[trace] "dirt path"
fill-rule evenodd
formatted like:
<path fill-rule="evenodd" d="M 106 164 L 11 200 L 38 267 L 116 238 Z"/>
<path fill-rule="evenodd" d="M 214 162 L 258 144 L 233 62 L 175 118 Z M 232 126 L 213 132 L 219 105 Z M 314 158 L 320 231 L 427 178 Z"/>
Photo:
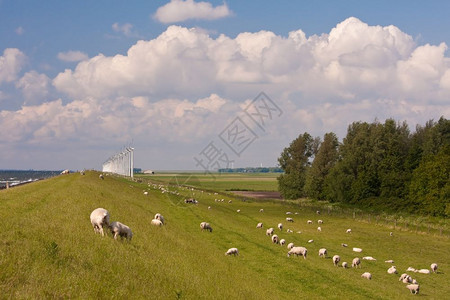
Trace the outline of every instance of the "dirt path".
<path fill-rule="evenodd" d="M 256 191 L 230 191 L 233 193 L 237 195 L 254 198 L 259 199 L 282 199 L 281 194 L 278 192 L 257 191 Z"/>

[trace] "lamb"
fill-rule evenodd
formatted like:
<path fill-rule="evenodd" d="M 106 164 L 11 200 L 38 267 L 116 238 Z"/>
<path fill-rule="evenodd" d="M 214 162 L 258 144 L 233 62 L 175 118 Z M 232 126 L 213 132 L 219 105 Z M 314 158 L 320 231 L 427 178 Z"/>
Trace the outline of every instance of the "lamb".
<path fill-rule="evenodd" d="M 319 257 L 323 257 L 326 258 L 327 254 L 327 249 L 323 248 L 319 249 Z"/>
<path fill-rule="evenodd" d="M 119 236 L 122 238 L 121 239 L 125 237 L 127 240 L 131 240 L 133 235 L 131 230 L 128 226 L 116 221 L 117 222 L 112 222 L 110 226 L 109 227 L 113 235 L 115 240 L 117 240 L 117 237 Z"/>
<path fill-rule="evenodd" d="M 343 268 L 347 268 L 348 267 L 348 263 L 347 262 L 343 262 L 342 265 Z"/>
<path fill-rule="evenodd" d="M 353 259 L 352 264 L 352 268 L 354 267 L 358 267 L 358 265 L 361 269 L 361 262 L 359 258 L 357 257 Z"/>
<path fill-rule="evenodd" d="M 103 237 L 104 235 L 103 226 L 109 226 L 109 220 L 110 216 L 108 211 L 102 208 L 98 208 L 93 211 L 92 212 L 90 216 L 91 223 L 94 229 L 95 234 L 96 233 L 100 233 Z"/>
<path fill-rule="evenodd" d="M 435 274 L 437 272 L 438 266 L 436 263 L 432 263 L 430 267 L 431 267 L 431 269 Z"/>
<path fill-rule="evenodd" d="M 346 233 L 352 233 L 352 230 L 350 228 L 346 230 Z"/>
<path fill-rule="evenodd" d="M 271 236 L 273 234 L 274 230 L 273 228 L 270 228 L 266 230 L 266 235 Z"/>
<path fill-rule="evenodd" d="M 307 223 L 308 224 L 312 224 L 313 223 L 312 220 L 308 220 Z"/>
<path fill-rule="evenodd" d="M 151 225 L 160 226 L 164 225 L 163 224 L 160 220 L 156 219 L 152 219 L 151 221 Z"/>
<path fill-rule="evenodd" d="M 412 280 L 411 276 L 405 273 L 404 273 L 400 276 L 399 281 L 402 281 L 404 283 L 412 283 Z"/>
<path fill-rule="evenodd" d="M 283 225 L 284 224 L 280 223 L 276 226 L 280 229 L 278 230 L 282 230 L 283 226 Z"/>
<path fill-rule="evenodd" d="M 292 218 L 288 217 L 287 216 L 286 221 L 290 222 L 294 222 L 294 220 Z"/>
<path fill-rule="evenodd" d="M 396 274 L 398 273 L 396 268 L 395 266 L 391 266 L 387 271 L 388 274 Z"/>
<path fill-rule="evenodd" d="M 367 278 L 365 279 L 371 280 L 372 276 L 371 273 L 367 272 L 364 273 L 360 276 L 363 278 Z"/>
<path fill-rule="evenodd" d="M 165 220 L 163 216 L 159 213 L 157 213 L 156 215 L 155 213 L 154 219 L 160 220 L 162 223 L 163 224 L 165 224 Z"/>
<path fill-rule="evenodd" d="M 257 224 L 256 228 L 263 228 L 263 222 L 262 224 L 261 222 Z"/>
<path fill-rule="evenodd" d="M 293 244 L 292 242 L 288 244 L 287 247 L 290 251 L 294 246 L 294 242 Z"/>
<path fill-rule="evenodd" d="M 282 246 L 286 243 L 285 239 L 281 239 L 280 242 L 281 247 Z"/>
<path fill-rule="evenodd" d="M 355 252 L 362 252 L 362 250 L 363 249 L 359 248 L 354 247 L 353 250 Z"/>
<path fill-rule="evenodd" d="M 279 242 L 278 234 L 277 236 L 276 234 L 272 236 L 272 242 L 276 244 L 280 243 Z"/>
<path fill-rule="evenodd" d="M 235 256 L 239 254 L 238 251 L 238 249 L 236 248 L 230 248 L 230 250 L 229 248 L 225 254 L 226 256 L 230 255 L 234 255 Z"/>
<path fill-rule="evenodd" d="M 307 249 L 304 247 L 294 247 L 288 252 L 287 256 L 289 257 L 293 254 L 297 256 L 302 255 L 306 260 L 307 253 Z"/>
<path fill-rule="evenodd" d="M 201 230 L 204 231 L 202 230 L 207 230 L 211 232 L 212 232 L 212 228 L 209 223 L 205 222 L 201 222 L 200 225 Z"/>
<path fill-rule="evenodd" d="M 370 256 L 366 256 L 362 258 L 363 260 L 376 261 L 376 259 Z"/>
<path fill-rule="evenodd" d="M 419 285 L 417 284 L 409 284 L 405 287 L 408 288 L 411 292 L 413 294 L 418 294 L 419 292 Z"/>
<path fill-rule="evenodd" d="M 320 226 L 316 229 L 320 232 L 322 231 L 322 230 Z"/>
<path fill-rule="evenodd" d="M 333 264 L 336 266 L 338 266 L 338 264 L 340 260 L 340 256 L 338 255 L 334 255 L 332 259 L 333 260 Z"/>

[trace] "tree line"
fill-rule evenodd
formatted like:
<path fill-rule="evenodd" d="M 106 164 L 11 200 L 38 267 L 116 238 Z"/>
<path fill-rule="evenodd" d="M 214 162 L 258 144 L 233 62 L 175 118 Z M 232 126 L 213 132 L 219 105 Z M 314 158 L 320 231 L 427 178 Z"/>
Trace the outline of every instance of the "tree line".
<path fill-rule="evenodd" d="M 285 172 L 278 177 L 279 190 L 285 199 L 294 199 L 305 197 L 332 202 L 355 204 L 367 207 L 405 211 L 436 216 L 450 216 L 450 121 L 442 117 L 437 121 L 430 120 L 423 126 L 417 124 L 415 132 L 411 133 L 406 122 L 397 122 L 391 118 L 382 123 L 376 121 L 371 123 L 363 122 L 353 122 L 348 128 L 345 138 L 340 142 L 333 132 L 326 133 L 323 138 L 313 137 L 307 132 L 301 134 L 283 150 L 278 160 L 280 166 Z"/>

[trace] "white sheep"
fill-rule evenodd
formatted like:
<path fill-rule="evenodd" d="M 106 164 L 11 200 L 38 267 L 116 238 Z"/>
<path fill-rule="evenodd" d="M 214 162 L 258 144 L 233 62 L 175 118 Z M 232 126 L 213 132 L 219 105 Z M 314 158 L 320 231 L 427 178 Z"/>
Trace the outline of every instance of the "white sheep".
<path fill-rule="evenodd" d="M 412 281 L 413 281 L 411 276 L 405 273 L 404 273 L 400 276 L 399 281 L 402 281 L 404 283 L 412 283 Z"/>
<path fill-rule="evenodd" d="M 418 294 L 419 292 L 419 285 L 417 284 L 409 284 L 405 287 L 408 288 L 411 292 L 413 294 Z"/>
<path fill-rule="evenodd" d="M 285 215 L 291 215 L 293 213 L 289 211 L 285 213 L 287 214 Z"/>
<path fill-rule="evenodd" d="M 395 266 L 391 266 L 387 271 L 388 274 L 396 274 L 398 273 L 396 268 Z"/>
<path fill-rule="evenodd" d="M 209 223 L 205 222 L 201 222 L 200 225 L 201 230 L 204 231 L 202 230 L 207 230 L 211 232 L 212 232 L 212 228 Z"/>
<path fill-rule="evenodd" d="M 319 257 L 321 257 L 326 258 L 327 254 L 327 250 L 326 248 L 323 248 L 319 249 Z"/>
<path fill-rule="evenodd" d="M 289 233 L 293 233 L 293 230 L 289 229 L 288 228 L 286 232 Z"/>
<path fill-rule="evenodd" d="M 95 233 L 100 233 L 103 237 L 104 235 L 103 227 L 105 226 L 109 226 L 109 220 L 110 216 L 108 211 L 106 209 L 100 208 L 96 208 L 90 215 L 90 220 L 93 227 Z"/>
<path fill-rule="evenodd" d="M 163 224 L 165 224 L 165 220 L 163 216 L 159 213 L 157 213 L 156 215 L 155 213 L 154 219 L 160 220 L 162 223 Z"/>
<path fill-rule="evenodd" d="M 414 271 L 420 273 L 425 274 L 430 274 L 431 273 L 430 270 L 426 269 L 422 269 Z"/>
<path fill-rule="evenodd" d="M 263 222 L 262 224 L 261 222 L 257 224 L 256 228 L 263 228 Z"/>
<path fill-rule="evenodd" d="M 346 230 L 346 233 L 352 233 L 352 230 L 350 228 Z"/>
<path fill-rule="evenodd" d="M 394 260 L 390 259 L 392 260 L 386 260 L 385 263 L 394 263 Z"/>
<path fill-rule="evenodd" d="M 320 226 L 316 229 L 320 232 L 322 231 L 322 230 Z"/>
<path fill-rule="evenodd" d="M 320 219 L 316 222 L 318 222 L 318 224 L 323 224 L 323 220 Z"/>
<path fill-rule="evenodd" d="M 365 279 L 371 280 L 372 278 L 372 277 L 371 273 L 367 272 L 364 273 L 360 276 L 363 278 L 367 278 Z"/>
<path fill-rule="evenodd" d="M 412 267 L 407 267 L 409 268 L 405 271 L 416 272 L 417 270 L 416 269 Z"/>
<path fill-rule="evenodd" d="M 432 263 L 430 267 L 431 267 L 431 269 L 435 274 L 437 272 L 438 266 L 436 263 Z"/>
<path fill-rule="evenodd" d="M 260 209 L 259 212 L 264 212 L 264 209 Z"/>
<path fill-rule="evenodd" d="M 231 204 L 232 202 L 232 200 L 229 200 L 228 203 Z"/>
<path fill-rule="evenodd" d="M 277 226 L 279 230 L 282 230 L 283 228 L 283 224 L 281 223 L 280 222 Z"/>
<path fill-rule="evenodd" d="M 286 219 L 287 222 L 294 222 L 294 220 L 292 218 L 288 217 Z"/>
<path fill-rule="evenodd" d="M 294 246 L 294 242 L 293 244 L 292 242 L 288 244 L 287 247 L 290 251 Z"/>
<path fill-rule="evenodd" d="M 133 235 L 131 230 L 128 226 L 116 221 L 117 222 L 112 222 L 110 226 L 109 227 L 115 239 L 117 240 L 117 237 L 120 236 L 122 240 L 123 236 L 124 237 L 128 240 L 131 240 Z"/>
<path fill-rule="evenodd" d="M 241 210 L 239 209 L 238 208 L 237 213 L 240 213 Z"/>
<path fill-rule="evenodd" d="M 103 180 L 104 178 L 103 174 L 101 174 L 100 173 L 99 178 Z"/>
<path fill-rule="evenodd" d="M 160 220 L 156 219 L 152 219 L 151 221 L 151 225 L 160 226 L 164 225 L 163 224 Z"/>
<path fill-rule="evenodd" d="M 354 247 L 353 250 L 355 252 L 362 252 L 362 250 L 363 249 L 359 248 Z"/>
<path fill-rule="evenodd" d="M 348 267 L 348 263 L 347 262 L 343 262 L 342 265 L 343 268 L 347 268 Z"/>
<path fill-rule="evenodd" d="M 352 263 L 352 267 L 358 267 L 358 265 L 361 269 L 361 262 L 359 258 L 357 257 L 353 259 Z"/>
<path fill-rule="evenodd" d="M 288 257 L 293 254 L 297 256 L 302 255 L 306 260 L 307 253 L 307 249 L 304 247 L 293 247 L 292 250 L 291 248 L 287 254 Z"/>
<path fill-rule="evenodd" d="M 338 266 L 338 264 L 340 261 L 340 256 L 338 255 L 334 255 L 332 259 L 334 265 L 337 266 Z"/>
<path fill-rule="evenodd" d="M 376 261 L 376 259 L 371 256 L 366 256 L 362 257 L 363 260 Z"/>
<path fill-rule="evenodd" d="M 313 224 L 313 221 L 311 220 L 309 220 L 308 219 L 307 224 Z"/>
<path fill-rule="evenodd" d="M 308 240 L 308 243 L 313 243 L 314 241 L 315 240 L 312 239 Z"/>
<path fill-rule="evenodd" d="M 278 235 L 274 234 L 276 235 L 271 236 L 273 237 L 271 238 L 273 243 L 278 244 L 279 243 L 279 239 Z"/>
<path fill-rule="evenodd" d="M 225 254 L 226 256 L 230 255 L 234 255 L 235 256 L 239 254 L 238 251 L 238 249 L 236 248 L 230 248 Z"/>
<path fill-rule="evenodd" d="M 285 239 L 281 239 L 280 242 L 281 247 L 282 246 L 286 243 Z"/>
<path fill-rule="evenodd" d="M 348 247 L 348 245 L 344 243 L 342 243 L 341 246 L 344 247 Z"/>
<path fill-rule="evenodd" d="M 274 230 L 273 228 L 270 228 L 266 230 L 266 235 L 271 236 L 273 234 Z"/>

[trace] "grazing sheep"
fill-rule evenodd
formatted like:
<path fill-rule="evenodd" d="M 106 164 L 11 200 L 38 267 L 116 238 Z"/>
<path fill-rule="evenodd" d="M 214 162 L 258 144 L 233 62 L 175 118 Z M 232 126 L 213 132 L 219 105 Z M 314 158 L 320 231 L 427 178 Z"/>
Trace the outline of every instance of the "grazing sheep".
<path fill-rule="evenodd" d="M 262 224 L 261 222 L 257 224 L 256 228 L 263 228 L 263 222 Z"/>
<path fill-rule="evenodd" d="M 291 248 L 287 254 L 288 257 L 293 254 L 297 256 L 302 255 L 306 260 L 307 253 L 307 249 L 304 247 L 293 247 L 292 250 Z"/>
<path fill-rule="evenodd" d="M 94 229 L 95 234 L 96 233 L 100 233 L 103 237 L 104 235 L 103 226 L 109 226 L 109 218 L 110 218 L 109 214 L 107 210 L 102 208 L 98 208 L 93 211 L 92 212 L 90 216 L 91 223 Z"/>
<path fill-rule="evenodd" d="M 431 273 L 430 270 L 426 269 L 422 269 L 414 271 L 420 273 L 425 274 L 430 274 Z"/>
<path fill-rule="evenodd" d="M 352 230 L 350 228 L 346 230 L 346 233 L 352 233 Z"/>
<path fill-rule="evenodd" d="M 290 222 L 294 222 L 294 220 L 292 218 L 288 217 L 287 216 L 286 221 Z"/>
<path fill-rule="evenodd" d="M 264 209 L 260 209 L 259 212 L 264 212 Z"/>
<path fill-rule="evenodd" d="M 437 272 L 438 266 L 436 263 L 432 263 L 430 267 L 431 267 L 431 269 L 435 274 Z"/>
<path fill-rule="evenodd" d="M 393 232 L 389 232 L 391 233 L 388 235 L 393 236 Z"/>
<path fill-rule="evenodd" d="M 165 220 L 163 216 L 159 213 L 157 213 L 156 215 L 155 213 L 154 219 L 160 220 L 162 223 L 163 224 L 165 224 Z"/>
<path fill-rule="evenodd" d="M 356 252 L 362 252 L 362 249 L 360 248 L 355 248 L 357 247 L 353 248 L 353 251 Z"/>
<path fill-rule="evenodd" d="M 299 234 L 303 233 L 301 231 L 297 231 L 298 235 Z"/>
<path fill-rule="evenodd" d="M 279 243 L 279 239 L 278 234 L 277 236 L 276 234 L 272 236 L 272 241 L 273 243 L 278 244 Z"/>
<path fill-rule="evenodd" d="M 281 239 L 280 242 L 281 247 L 282 246 L 286 243 L 285 239 Z"/>
<path fill-rule="evenodd" d="M 416 272 L 417 270 L 416 269 L 412 267 L 408 267 L 408 269 L 406 271 Z"/>
<path fill-rule="evenodd" d="M 287 233 L 292 233 L 294 232 L 290 229 L 287 229 Z"/>
<path fill-rule="evenodd" d="M 370 256 L 366 256 L 362 258 L 363 260 L 376 261 L 376 259 Z"/>
<path fill-rule="evenodd" d="M 273 228 L 270 228 L 266 230 L 266 235 L 271 236 L 273 234 L 274 230 Z"/>
<path fill-rule="evenodd" d="M 418 284 L 417 280 L 416 279 L 412 279 L 412 283 L 414 284 Z"/>
<path fill-rule="evenodd" d="M 163 224 L 160 220 L 156 219 L 152 219 L 151 221 L 151 225 L 160 226 L 164 225 Z"/>
<path fill-rule="evenodd" d="M 212 228 L 209 223 L 205 222 L 201 222 L 200 225 L 201 230 L 204 231 L 202 230 L 207 230 L 211 232 L 212 232 Z"/>
<path fill-rule="evenodd" d="M 338 255 L 334 255 L 332 259 L 334 265 L 337 266 L 338 266 L 338 264 L 340 261 L 340 256 Z"/>
<path fill-rule="evenodd" d="M 402 281 L 404 283 L 412 283 L 412 280 L 411 276 L 405 273 L 404 273 L 400 276 L 399 281 Z"/>
<path fill-rule="evenodd" d="M 361 269 L 361 262 L 359 258 L 357 257 L 353 259 L 352 264 L 352 268 L 354 267 L 358 267 L 358 265 Z"/>
<path fill-rule="evenodd" d="M 396 268 L 395 266 L 391 266 L 387 271 L 388 274 L 396 274 L 398 273 Z"/>
<path fill-rule="evenodd" d="M 232 202 L 232 200 L 229 200 L 228 203 L 231 204 Z"/>
<path fill-rule="evenodd" d="M 131 240 L 133 235 L 131 230 L 128 226 L 116 221 L 117 222 L 112 222 L 110 226 L 109 227 L 115 239 L 117 240 L 117 237 L 120 236 L 122 240 L 123 236 L 124 237 L 128 240 Z"/>
<path fill-rule="evenodd" d="M 313 221 L 311 220 L 309 220 L 308 219 L 307 224 L 313 224 Z"/>
<path fill-rule="evenodd" d="M 405 287 L 408 288 L 411 292 L 413 294 L 418 294 L 419 292 L 419 285 L 417 284 L 409 284 Z"/>
<path fill-rule="evenodd" d="M 311 239 L 307 241 L 309 242 L 307 243 L 313 243 L 315 241 Z"/>
<path fill-rule="evenodd" d="M 142 194 L 147 195 L 148 195 L 148 192 L 146 191 Z"/>
<path fill-rule="evenodd" d="M 327 249 L 323 248 L 319 249 L 319 257 L 323 257 L 326 258 L 327 254 Z"/>
<path fill-rule="evenodd" d="M 360 276 L 363 278 L 367 278 L 365 279 L 371 280 L 372 278 L 372 277 L 371 273 L 367 272 L 364 273 Z"/>
<path fill-rule="evenodd" d="M 283 226 L 283 225 L 284 224 L 280 223 L 276 226 L 280 229 L 278 230 L 282 230 Z"/>
<path fill-rule="evenodd" d="M 239 254 L 238 251 L 238 249 L 236 248 L 230 248 L 225 254 L 226 256 L 230 255 L 234 255 L 235 256 Z"/>
<path fill-rule="evenodd" d="M 103 174 L 101 174 L 100 173 L 99 178 L 103 180 L 104 178 Z"/>
<path fill-rule="evenodd" d="M 323 220 L 319 219 L 318 222 L 318 224 L 323 224 Z"/>
<path fill-rule="evenodd" d="M 348 267 L 348 263 L 347 262 L 343 262 L 342 265 L 343 268 L 347 268 Z"/>
<path fill-rule="evenodd" d="M 289 211 L 285 213 L 287 214 L 285 215 L 291 215 L 293 213 Z"/>
<path fill-rule="evenodd" d="M 322 230 L 320 226 L 316 229 L 320 232 L 322 231 Z"/>
<path fill-rule="evenodd" d="M 385 263 L 394 263 L 394 260 L 386 260 Z"/>
<path fill-rule="evenodd" d="M 242 210 L 238 209 L 237 212 L 238 213 Z"/>
<path fill-rule="evenodd" d="M 348 245 L 344 243 L 342 243 L 341 246 L 344 247 L 348 247 Z"/>
<path fill-rule="evenodd" d="M 290 251 L 294 246 L 294 242 L 293 244 L 292 242 L 288 244 L 287 247 Z"/>
<path fill-rule="evenodd" d="M 317 209 L 316 214 L 319 215 L 320 213 L 319 209 L 318 211 Z"/>

